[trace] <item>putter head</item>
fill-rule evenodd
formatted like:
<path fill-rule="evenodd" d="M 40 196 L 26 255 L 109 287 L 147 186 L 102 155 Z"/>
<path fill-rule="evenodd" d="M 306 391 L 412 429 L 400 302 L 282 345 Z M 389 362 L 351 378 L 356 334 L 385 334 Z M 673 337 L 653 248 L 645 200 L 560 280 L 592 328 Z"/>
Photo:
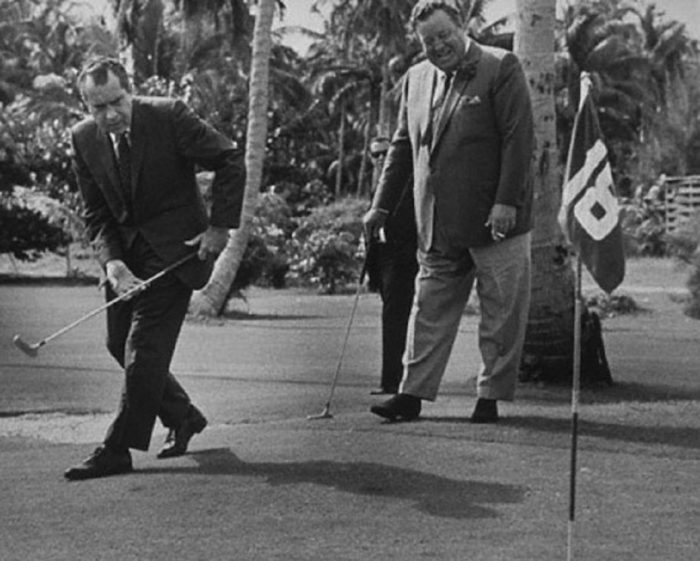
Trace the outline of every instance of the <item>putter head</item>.
<path fill-rule="evenodd" d="M 17 334 L 13 338 L 13 344 L 26 355 L 32 357 L 36 357 L 38 354 L 38 350 L 41 345 L 37 344 L 32 345 L 24 341 L 21 336 Z"/>
<path fill-rule="evenodd" d="M 333 416 L 330 412 L 330 408 L 329 405 L 326 405 L 321 413 L 316 415 L 311 415 L 307 416 L 307 420 L 311 420 L 328 419 L 333 418 Z"/>

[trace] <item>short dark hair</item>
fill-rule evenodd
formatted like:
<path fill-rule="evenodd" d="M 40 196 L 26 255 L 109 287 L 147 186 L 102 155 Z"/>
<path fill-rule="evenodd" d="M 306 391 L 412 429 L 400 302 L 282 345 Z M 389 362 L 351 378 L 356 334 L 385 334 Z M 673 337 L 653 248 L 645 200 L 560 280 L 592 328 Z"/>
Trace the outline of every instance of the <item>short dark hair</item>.
<path fill-rule="evenodd" d="M 386 137 L 375 137 L 370 141 L 369 148 L 370 155 L 372 158 L 376 158 L 384 156 L 387 154 L 390 143 L 390 139 Z"/>
<path fill-rule="evenodd" d="M 123 89 L 129 92 L 131 91 L 131 84 L 125 67 L 116 59 L 103 56 L 88 59 L 84 65 L 76 81 L 81 92 L 87 77 L 91 77 L 96 85 L 102 85 L 106 83 L 108 79 L 108 73 L 111 72 L 117 77 Z"/>
<path fill-rule="evenodd" d="M 460 28 L 464 23 L 464 15 L 459 0 L 419 0 L 412 10 L 409 22 L 412 29 L 415 30 L 418 23 L 424 21 L 435 12 L 439 10 L 444 11 Z"/>

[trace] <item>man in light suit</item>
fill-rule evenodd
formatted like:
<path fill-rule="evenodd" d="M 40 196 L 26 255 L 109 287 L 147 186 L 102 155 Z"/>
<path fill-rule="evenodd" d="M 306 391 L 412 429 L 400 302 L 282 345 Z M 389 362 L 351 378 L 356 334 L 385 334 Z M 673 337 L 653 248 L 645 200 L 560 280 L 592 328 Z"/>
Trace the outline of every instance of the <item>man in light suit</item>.
<path fill-rule="evenodd" d="M 472 422 L 485 423 L 498 421 L 497 400 L 513 400 L 527 319 L 530 289 L 530 231 L 532 227 L 532 189 L 531 166 L 534 138 L 532 113 L 527 83 L 517 57 L 504 50 L 481 46 L 466 36 L 462 12 L 454 0 L 420 0 L 412 12 L 411 23 L 421 42 L 427 59 L 410 68 L 404 80 L 398 123 L 372 205 L 363 220 L 369 237 L 375 235 L 395 206 L 412 167 L 418 232 L 419 270 L 404 359 L 404 372 L 398 395 L 371 408 L 372 412 L 391 421 L 416 419 L 421 412 L 421 400 L 435 400 L 474 280 L 480 300 L 479 346 L 483 364 L 477 380 L 477 403 L 471 417 Z"/>
<path fill-rule="evenodd" d="M 193 435 L 202 431 L 208 422 L 169 370 L 175 345 L 186 314 L 192 290 L 203 287 L 211 273 L 213 259 L 225 246 L 230 228 L 238 227 L 243 196 L 245 172 L 242 161 L 231 141 L 210 127 L 178 100 L 133 96 L 125 68 L 115 59 L 103 58 L 89 61 L 78 78 L 78 85 L 90 115 L 71 129 L 74 153 L 73 167 L 85 206 L 85 221 L 97 255 L 106 277 L 106 298 L 110 300 L 140 285 L 142 281 L 193 252 L 198 255 L 133 296 L 107 309 L 107 349 L 124 369 L 125 382 L 117 414 L 101 446 L 87 459 L 64 472 L 69 480 L 88 479 L 132 471 L 130 448 L 147 451 L 156 417 L 170 430 L 159 459 L 183 455 Z M 195 178 L 195 164 L 214 171 L 212 211 L 207 215 Z"/>

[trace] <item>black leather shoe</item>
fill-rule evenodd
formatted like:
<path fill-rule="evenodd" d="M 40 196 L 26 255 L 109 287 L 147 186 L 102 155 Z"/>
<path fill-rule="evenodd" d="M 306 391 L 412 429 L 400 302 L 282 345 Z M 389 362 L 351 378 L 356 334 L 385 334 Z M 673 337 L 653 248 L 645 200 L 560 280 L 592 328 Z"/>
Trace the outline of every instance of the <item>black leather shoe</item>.
<path fill-rule="evenodd" d="M 498 423 L 499 417 L 497 407 L 497 400 L 492 399 L 478 398 L 476 405 L 470 420 L 472 423 L 481 424 Z"/>
<path fill-rule="evenodd" d="M 116 452 L 105 446 L 99 446 L 93 453 L 81 463 L 71 467 L 65 471 L 64 476 L 70 480 L 82 480 L 102 477 L 126 473 L 133 471 L 132 461 L 131 456 L 128 450 Z"/>
<path fill-rule="evenodd" d="M 177 457 L 185 454 L 190 440 L 194 435 L 200 433 L 207 426 L 207 420 L 199 410 L 191 405 L 188 414 L 178 428 L 170 430 L 167 436 L 163 447 L 157 455 L 157 458 L 162 459 Z"/>
<path fill-rule="evenodd" d="M 377 405 L 373 405 L 370 409 L 371 412 L 392 422 L 399 420 L 408 421 L 414 420 L 419 417 L 421 409 L 421 399 L 417 397 L 406 394 L 398 394 L 382 403 Z"/>

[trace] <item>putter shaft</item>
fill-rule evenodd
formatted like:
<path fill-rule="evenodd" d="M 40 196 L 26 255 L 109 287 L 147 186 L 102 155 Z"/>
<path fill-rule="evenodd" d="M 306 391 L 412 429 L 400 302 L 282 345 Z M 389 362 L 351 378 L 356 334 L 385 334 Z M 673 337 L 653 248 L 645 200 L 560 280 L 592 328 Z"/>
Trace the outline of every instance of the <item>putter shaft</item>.
<path fill-rule="evenodd" d="M 190 254 L 167 267 L 126 292 L 95 309 L 43 339 L 35 343 L 26 343 L 18 333 L 13 338 L 13 344 L 20 350 L 29 356 L 36 357 L 39 348 L 54 339 L 64 334 L 83 322 L 104 311 L 118 302 L 128 299 L 135 294 L 148 288 L 152 283 L 196 256 L 196 253 Z"/>
<path fill-rule="evenodd" d="M 331 385 L 328 399 L 324 409 L 321 414 L 308 416 L 307 419 L 315 419 L 332 418 L 333 416 L 330 412 L 330 407 L 341 369 L 346 350 L 347 345 L 357 308 L 365 275 L 367 271 L 367 260 L 365 259 L 361 270 L 357 288 L 355 295 L 351 312 L 346 329 L 344 339 L 333 379 Z"/>

